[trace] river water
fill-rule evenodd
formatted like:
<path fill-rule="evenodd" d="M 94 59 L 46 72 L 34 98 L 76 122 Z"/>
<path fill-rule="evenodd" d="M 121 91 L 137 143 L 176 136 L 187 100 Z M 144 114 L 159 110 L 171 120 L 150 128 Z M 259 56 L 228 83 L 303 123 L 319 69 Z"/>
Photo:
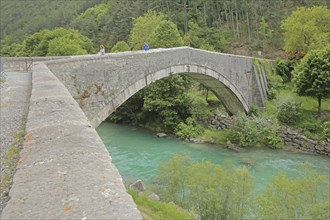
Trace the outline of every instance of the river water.
<path fill-rule="evenodd" d="M 243 152 L 238 153 L 222 147 L 218 145 L 188 143 L 171 137 L 160 138 L 150 131 L 141 128 L 104 122 L 96 129 L 107 148 L 111 156 L 114 163 L 125 181 L 131 182 L 140 179 L 150 184 L 156 175 L 159 167 L 162 163 L 166 162 L 175 154 L 188 153 L 194 162 L 201 161 L 210 161 L 217 164 L 224 165 L 226 160 L 230 160 L 233 164 L 238 166 L 247 162 L 251 164 L 250 169 L 250 174 L 254 177 L 257 190 L 261 190 L 271 179 L 275 175 L 279 172 L 283 172 L 292 178 L 303 174 L 299 167 L 303 164 L 308 164 L 321 174 L 327 176 L 330 183 L 330 158 L 325 156 L 300 153 L 287 152 L 279 150 L 265 149 L 248 149 Z"/>

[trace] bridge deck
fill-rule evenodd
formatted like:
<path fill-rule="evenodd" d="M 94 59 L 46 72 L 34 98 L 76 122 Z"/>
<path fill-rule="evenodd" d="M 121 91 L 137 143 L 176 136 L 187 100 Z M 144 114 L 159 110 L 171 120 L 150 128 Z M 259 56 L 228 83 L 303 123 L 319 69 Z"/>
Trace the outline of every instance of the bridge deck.
<path fill-rule="evenodd" d="M 14 180 L 13 186 L 10 192 L 10 200 L 2 213 L 1 219 L 142 219 L 131 197 L 127 194 L 120 175 L 115 166 L 111 163 L 111 159 L 100 138 L 68 91 L 48 69 L 44 64 L 38 64 L 34 67 L 33 78 L 33 85 L 30 108 L 26 129 L 26 136 Z"/>

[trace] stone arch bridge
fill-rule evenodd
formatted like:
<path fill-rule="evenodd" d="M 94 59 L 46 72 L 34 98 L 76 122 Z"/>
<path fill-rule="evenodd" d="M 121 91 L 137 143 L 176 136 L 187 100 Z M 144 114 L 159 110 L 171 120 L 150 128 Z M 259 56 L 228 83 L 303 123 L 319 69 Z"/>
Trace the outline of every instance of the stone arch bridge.
<path fill-rule="evenodd" d="M 253 65 L 253 58 L 212 52 L 185 47 L 180 48 L 162 49 L 151 50 L 147 52 L 142 51 L 134 52 L 127 52 L 115 54 L 109 54 L 105 56 L 79 57 L 51 61 L 46 63 L 47 66 L 66 87 L 79 104 L 94 127 L 96 127 L 103 121 L 118 107 L 134 94 L 151 83 L 170 75 L 180 73 L 190 77 L 201 83 L 212 91 L 221 100 L 228 111 L 233 114 L 240 112 L 247 112 L 252 104 L 263 107 L 266 94 L 267 83 L 264 68 L 258 73 Z"/>
<path fill-rule="evenodd" d="M 7 205 L 2 211 L 1 219 L 143 219 L 131 197 L 127 194 L 121 177 L 102 141 L 94 129 L 119 106 L 138 91 L 156 80 L 178 73 L 186 75 L 200 82 L 213 91 L 221 100 L 229 111 L 234 114 L 241 111 L 248 111 L 253 104 L 263 107 L 267 86 L 265 71 L 262 66 L 254 67 L 253 58 L 212 52 L 185 47 L 176 48 L 151 50 L 147 52 L 143 51 L 126 52 L 115 54 L 107 54 L 103 56 L 94 55 L 66 57 L 24 58 L 3 58 L 3 71 L 32 71 L 32 88 L 25 138 L 11 189 L 9 193 L 10 199 Z"/>

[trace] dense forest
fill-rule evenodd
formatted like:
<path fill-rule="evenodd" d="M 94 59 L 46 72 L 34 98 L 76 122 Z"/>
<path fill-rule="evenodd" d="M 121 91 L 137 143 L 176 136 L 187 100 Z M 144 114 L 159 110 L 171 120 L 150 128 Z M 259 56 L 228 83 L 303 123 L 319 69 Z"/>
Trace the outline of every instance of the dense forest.
<path fill-rule="evenodd" d="M 149 11 L 161 12 L 166 19 L 176 24 L 185 45 L 211 50 L 248 55 L 257 55 L 256 51 L 261 51 L 268 57 L 273 58 L 280 54 L 284 46 L 283 37 L 283 30 L 280 23 L 293 11 L 300 7 L 325 6 L 330 4 L 328 0 L 289 0 L 285 1 L 277 0 L 170 0 L 61 0 L 1 0 L 0 12 L 1 16 L 0 22 L 1 28 L 1 56 L 11 56 L 28 55 L 17 52 L 22 48 L 20 46 L 28 36 L 45 29 L 52 30 L 57 27 L 62 27 L 68 29 L 73 29 L 92 40 L 95 52 L 100 44 L 104 44 L 109 51 L 119 40 L 129 43 L 129 37 L 135 19 Z"/>

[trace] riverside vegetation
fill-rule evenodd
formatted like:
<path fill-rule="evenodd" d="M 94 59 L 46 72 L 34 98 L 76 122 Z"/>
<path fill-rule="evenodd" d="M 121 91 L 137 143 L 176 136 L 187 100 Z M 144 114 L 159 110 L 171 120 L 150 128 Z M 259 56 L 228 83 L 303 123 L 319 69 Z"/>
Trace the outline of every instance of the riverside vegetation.
<path fill-rule="evenodd" d="M 136 94 L 110 116 L 110 120 L 123 123 L 128 122 L 155 130 L 174 134 L 183 139 L 200 138 L 219 143 L 230 143 L 245 147 L 254 146 L 280 148 L 285 144 L 278 134 L 281 125 L 290 126 L 301 129 L 307 136 L 323 143 L 329 143 L 330 135 L 330 110 L 329 106 L 330 82 L 330 23 L 329 10 L 326 6 L 327 1 L 318 0 L 308 1 L 250 1 L 232 0 L 220 1 L 212 0 L 178 1 L 156 0 L 151 1 L 137 0 L 132 3 L 127 0 L 120 1 L 110 0 L 81 0 L 78 5 L 73 1 L 22 1 L 2 0 L 1 5 L 1 56 L 35 56 L 72 55 L 96 53 L 100 44 L 104 44 L 114 52 L 142 49 L 143 42 L 147 42 L 151 48 L 181 46 L 185 45 L 202 49 L 246 55 L 257 55 L 260 50 L 264 58 L 276 58 L 273 74 L 265 61 L 256 60 L 255 65 L 257 72 L 260 64 L 266 69 L 269 82 L 268 100 L 264 111 L 260 111 L 254 106 L 248 114 L 238 115 L 228 130 L 220 131 L 205 127 L 201 122 L 218 108 L 226 114 L 226 110 L 208 89 L 180 75 L 175 75 L 156 82 Z M 185 156 L 176 156 L 161 169 L 159 179 L 161 184 L 165 184 L 159 192 L 165 202 L 171 201 L 197 214 L 203 219 L 241 219 L 251 215 L 259 218 L 328 219 L 329 184 L 324 178 L 307 171 L 305 176 L 295 180 L 280 174 L 276 176 L 265 192 L 256 195 L 252 193 L 253 181 L 250 177 L 247 168 L 222 167 L 206 162 L 194 164 Z M 157 205 L 137 202 L 139 206 L 155 207 L 152 213 L 159 209 Z M 132 192 L 135 201 L 142 199 Z M 25 21 L 31 21 L 25 27 Z M 167 218 L 171 214 L 164 214 Z"/>

